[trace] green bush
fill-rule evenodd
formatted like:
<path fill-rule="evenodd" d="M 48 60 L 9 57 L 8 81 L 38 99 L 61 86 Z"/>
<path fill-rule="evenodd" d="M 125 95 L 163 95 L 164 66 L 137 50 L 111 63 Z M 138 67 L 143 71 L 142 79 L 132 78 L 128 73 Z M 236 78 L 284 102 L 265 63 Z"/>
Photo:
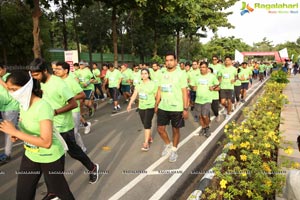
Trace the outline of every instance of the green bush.
<path fill-rule="evenodd" d="M 281 70 L 277 70 L 279 71 L 274 71 L 271 75 L 270 81 L 271 80 L 272 82 L 283 83 L 289 83 L 289 81 L 287 77 L 288 76 L 287 73 Z"/>

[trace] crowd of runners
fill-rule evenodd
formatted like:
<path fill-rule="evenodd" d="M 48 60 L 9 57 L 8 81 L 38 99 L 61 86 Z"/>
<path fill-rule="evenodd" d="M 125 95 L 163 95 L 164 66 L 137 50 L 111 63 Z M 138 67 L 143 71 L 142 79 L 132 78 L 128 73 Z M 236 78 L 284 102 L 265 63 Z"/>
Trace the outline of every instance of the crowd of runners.
<path fill-rule="evenodd" d="M 62 199 L 75 199 L 62 173 L 49 173 L 55 171 L 64 171 L 65 151 L 73 158 L 81 162 L 87 170 L 90 184 L 96 183 L 99 177 L 99 165 L 90 160 L 86 153 L 86 148 L 80 132 L 82 126 L 84 134 L 89 134 L 91 130 L 91 123 L 86 120 L 93 117 L 99 103 L 107 102 L 112 104 L 112 113 L 118 113 L 125 104 L 125 110 L 131 112 L 134 103 L 144 128 L 144 140 L 140 151 L 146 152 L 150 150 L 150 146 L 153 141 L 151 131 L 154 130 L 152 123 L 155 113 L 157 117 L 156 129 L 165 145 L 161 155 L 168 157 L 169 162 L 176 162 L 178 157 L 177 148 L 180 141 L 180 131 L 189 115 L 202 127 L 198 136 L 210 137 L 210 130 L 211 116 L 215 116 L 217 122 L 230 116 L 235 107 L 245 102 L 248 88 L 252 86 L 252 79 L 262 80 L 271 74 L 273 66 L 270 62 L 252 62 L 234 63 L 230 56 L 224 57 L 224 62 L 216 56 L 212 57 L 209 63 L 205 61 L 196 61 L 178 63 L 175 53 L 167 53 L 165 57 L 165 65 L 154 63 L 150 66 L 146 64 L 140 64 L 129 67 L 126 63 L 117 68 L 110 64 L 105 64 L 99 69 L 96 63 L 91 66 L 86 62 L 75 63 L 72 69 L 67 62 L 53 61 L 50 66 L 43 59 L 35 59 L 29 66 L 28 70 L 9 72 L 5 65 L 0 65 L 0 108 L 2 119 L 0 126 L 0 131 L 5 133 L 5 150 L 0 156 L 0 164 L 7 163 L 11 159 L 12 143 L 17 140 L 23 140 L 25 151 L 20 166 L 20 171 L 34 171 L 39 173 L 29 175 L 18 173 L 17 199 L 34 199 L 36 187 L 41 176 L 43 173 L 48 191 L 44 199 L 51 199 L 55 197 Z M 167 134 L 167 127 L 170 123 L 172 128 L 172 134 Z M 224 114 L 224 118 L 220 116 Z"/>

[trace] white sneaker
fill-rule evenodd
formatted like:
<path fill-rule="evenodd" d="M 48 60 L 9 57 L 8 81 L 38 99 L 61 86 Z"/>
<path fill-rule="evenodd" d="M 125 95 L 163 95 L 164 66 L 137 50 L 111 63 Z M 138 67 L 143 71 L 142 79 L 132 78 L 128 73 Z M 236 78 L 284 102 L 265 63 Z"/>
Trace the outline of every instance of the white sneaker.
<path fill-rule="evenodd" d="M 172 144 L 171 142 L 170 144 L 166 145 L 163 146 L 165 147 L 164 150 L 163 150 L 161 155 L 162 157 L 167 155 L 171 152 Z"/>
<path fill-rule="evenodd" d="M 176 162 L 178 157 L 177 151 L 173 151 L 172 149 L 169 159 L 169 162 Z"/>
<path fill-rule="evenodd" d="M 84 134 L 89 134 L 91 130 L 91 122 L 87 122 L 88 125 L 84 128 Z"/>

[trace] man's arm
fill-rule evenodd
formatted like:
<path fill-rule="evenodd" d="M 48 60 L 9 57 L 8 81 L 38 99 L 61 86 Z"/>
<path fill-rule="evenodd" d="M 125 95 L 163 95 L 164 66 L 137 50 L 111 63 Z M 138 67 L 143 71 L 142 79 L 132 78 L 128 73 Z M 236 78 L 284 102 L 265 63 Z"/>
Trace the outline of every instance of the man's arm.
<path fill-rule="evenodd" d="M 64 106 L 58 109 L 54 110 L 55 113 L 54 114 L 56 115 L 67 112 L 71 110 L 73 110 L 73 109 L 78 107 L 77 103 L 74 97 L 73 97 L 69 99 L 67 104 Z"/>

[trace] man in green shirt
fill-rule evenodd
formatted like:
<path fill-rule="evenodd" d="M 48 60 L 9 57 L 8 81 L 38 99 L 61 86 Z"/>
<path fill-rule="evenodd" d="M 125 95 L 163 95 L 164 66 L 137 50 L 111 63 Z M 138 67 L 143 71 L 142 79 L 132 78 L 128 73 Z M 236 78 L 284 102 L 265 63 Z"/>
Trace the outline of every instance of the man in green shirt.
<path fill-rule="evenodd" d="M 120 85 L 122 79 L 122 75 L 120 71 L 114 68 L 114 67 L 110 62 L 108 72 L 107 72 L 105 77 L 105 81 L 104 85 L 108 83 L 108 87 L 110 95 L 113 100 L 114 105 L 113 112 L 114 113 L 119 112 L 121 108 L 118 102 L 119 91 Z"/>
<path fill-rule="evenodd" d="M 241 71 L 240 73 L 241 75 L 240 79 L 241 81 L 241 102 L 244 103 L 245 101 L 246 95 L 246 91 L 248 90 L 249 84 L 250 79 L 251 81 L 252 75 L 252 71 L 250 67 L 248 67 L 248 63 L 247 62 L 243 62 L 241 68 L 240 67 Z"/>
<path fill-rule="evenodd" d="M 155 111 L 157 114 L 157 127 L 158 132 L 165 143 L 165 147 L 162 153 L 162 157 L 163 156 L 169 155 L 169 162 L 176 162 L 177 158 L 178 158 L 177 149 L 180 137 L 180 128 L 184 126 L 184 121 L 188 116 L 188 107 L 187 84 L 187 79 L 185 74 L 180 68 L 176 68 L 177 62 L 176 55 L 173 53 L 168 53 L 165 58 L 167 70 L 162 73 L 162 77 L 158 87 L 157 97 L 155 107 Z M 173 145 L 170 140 L 166 131 L 166 124 L 167 126 L 171 120 L 173 136 Z"/>
<path fill-rule="evenodd" d="M 187 79 L 190 91 L 189 89 L 189 91 L 190 105 L 192 113 L 192 114 L 194 117 L 194 121 L 197 122 L 198 122 L 198 115 L 194 112 L 194 108 L 196 96 L 196 90 L 194 90 L 194 85 L 195 87 L 193 80 L 199 77 L 200 73 L 199 64 L 198 66 L 198 61 L 193 61 L 192 64 L 192 70 L 188 71 L 187 74 Z"/>
<path fill-rule="evenodd" d="M 122 80 L 121 85 L 121 90 L 125 99 L 125 102 L 128 103 L 131 95 L 130 88 L 130 87 L 132 80 L 132 70 L 130 68 L 129 69 L 127 64 L 122 64 L 121 67 Z"/>
<path fill-rule="evenodd" d="M 232 110 L 232 100 L 234 88 L 234 84 L 236 80 L 237 76 L 237 72 L 236 68 L 232 66 L 232 60 L 230 56 L 226 56 L 225 59 L 225 67 L 220 70 L 218 74 L 220 85 L 221 90 L 220 91 L 220 95 L 221 103 L 227 111 L 226 118 L 228 118 Z"/>
<path fill-rule="evenodd" d="M 97 63 L 93 63 L 93 68 L 92 73 L 94 77 L 93 81 L 92 82 L 94 85 L 94 90 L 95 100 L 102 99 L 100 100 L 104 101 L 104 97 L 102 89 L 101 73 L 100 70 L 98 68 Z M 100 94 L 100 96 L 97 92 L 97 88 L 98 90 Z"/>
<path fill-rule="evenodd" d="M 77 107 L 77 104 L 73 94 L 70 89 L 67 85 L 60 77 L 54 76 L 50 74 L 46 62 L 38 58 L 33 61 L 30 65 L 30 69 L 32 77 L 37 80 L 41 83 L 41 88 L 43 92 L 43 96 L 42 98 L 48 102 L 54 110 L 54 115 L 53 124 L 54 126 L 64 139 L 69 149 L 68 154 L 73 158 L 80 161 L 88 170 L 89 176 L 89 183 L 92 184 L 96 183 L 99 177 L 99 165 L 93 163 L 90 159 L 82 150 L 77 144 L 75 139 L 74 132 L 74 123 L 71 110 Z"/>
<path fill-rule="evenodd" d="M 200 134 L 202 134 L 207 137 L 211 136 L 210 135 L 209 129 L 210 117 L 210 112 L 212 100 L 212 91 L 213 91 L 218 87 L 219 83 L 219 82 L 214 74 L 208 72 L 208 63 L 206 62 L 201 62 L 200 64 L 200 68 L 201 74 L 198 76 L 194 77 L 191 81 L 193 86 L 193 90 L 196 91 L 195 107 L 195 111 L 199 117 L 199 121 L 202 128 Z"/>
<path fill-rule="evenodd" d="M 79 83 L 83 90 L 86 96 L 85 100 L 81 102 L 82 106 L 84 104 L 89 110 L 89 116 L 93 116 L 94 115 L 93 100 L 92 100 L 94 97 L 94 87 L 93 83 L 94 77 L 89 67 L 87 62 L 85 62 L 81 61 L 79 64 L 80 68 L 77 73 L 79 81 Z"/>

